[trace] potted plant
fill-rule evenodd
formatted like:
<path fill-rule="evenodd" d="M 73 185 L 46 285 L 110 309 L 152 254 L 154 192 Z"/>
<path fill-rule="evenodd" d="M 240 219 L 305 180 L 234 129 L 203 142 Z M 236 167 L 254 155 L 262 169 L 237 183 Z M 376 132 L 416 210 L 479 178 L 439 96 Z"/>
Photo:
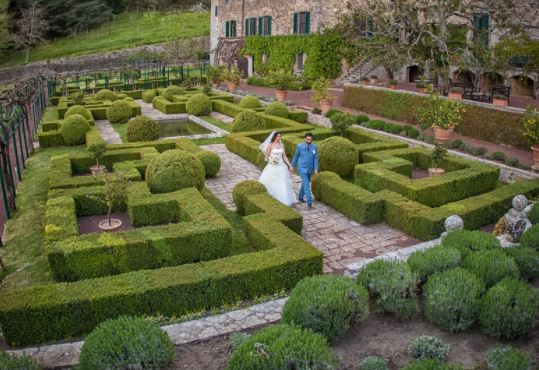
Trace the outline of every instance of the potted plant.
<path fill-rule="evenodd" d="M 447 150 L 445 146 L 440 144 L 436 144 L 431 154 L 431 163 L 433 167 L 428 168 L 429 177 L 439 176 L 445 173 L 445 170 L 441 166 L 447 155 Z"/>
<path fill-rule="evenodd" d="M 440 97 L 440 95 L 435 92 L 431 92 L 425 104 L 417 110 L 418 117 L 424 131 L 426 128 L 433 127 L 435 140 L 439 143 L 444 143 L 450 140 L 453 130 L 460 122 L 465 111 L 464 103 Z"/>
<path fill-rule="evenodd" d="M 113 206 L 119 203 L 125 202 L 127 195 L 126 196 L 128 181 L 123 175 L 115 173 L 103 174 L 105 202 L 108 208 L 107 219 L 101 221 L 98 225 L 101 230 L 110 231 L 117 229 L 122 225 L 122 221 L 111 217 Z"/>
<path fill-rule="evenodd" d="M 100 161 L 106 151 L 106 146 L 105 142 L 101 141 L 97 141 L 89 145 L 87 149 L 90 157 L 96 161 L 96 165 L 91 166 L 90 169 L 92 175 L 96 176 L 104 173 L 106 168 L 104 165 L 100 165 Z"/>
<path fill-rule="evenodd" d="M 419 93 L 424 94 L 427 86 L 427 82 L 425 77 L 424 76 L 420 76 L 419 78 L 419 82 L 417 83 L 416 84 L 416 89 L 417 87 Z"/>
<path fill-rule="evenodd" d="M 394 79 L 391 79 L 388 81 L 389 89 L 396 90 L 398 82 Z"/>
<path fill-rule="evenodd" d="M 360 81 L 362 85 L 368 85 L 370 80 L 369 79 L 368 77 L 364 76 L 360 78 Z"/>
<path fill-rule="evenodd" d="M 223 78 L 226 68 L 222 65 L 218 66 L 209 66 L 207 69 L 206 74 L 208 78 L 208 80 L 212 82 L 214 88 L 218 88 Z"/>
<path fill-rule="evenodd" d="M 327 113 L 331 108 L 333 101 L 336 98 L 330 93 L 330 89 L 332 85 L 332 81 L 328 79 L 324 78 L 320 78 L 314 82 L 312 86 L 313 94 L 311 99 L 314 105 L 319 105 L 322 114 Z"/>
<path fill-rule="evenodd" d="M 370 83 L 373 84 L 373 85 L 378 83 L 379 81 L 378 76 L 376 75 L 371 75 L 370 78 Z"/>
<path fill-rule="evenodd" d="M 238 68 L 234 66 L 234 67 L 231 68 L 224 71 L 224 73 L 223 77 L 226 81 L 229 92 L 232 92 L 236 90 L 239 85 L 241 81 L 242 74 Z"/>
<path fill-rule="evenodd" d="M 493 97 L 493 105 L 506 107 L 508 104 L 508 98 L 504 95 L 498 94 L 494 94 Z"/>
<path fill-rule="evenodd" d="M 532 168 L 537 171 L 539 170 L 539 111 L 531 107 L 528 107 L 525 112 L 524 116 L 523 129 L 523 134 L 529 141 L 532 145 L 531 147 L 533 155 L 534 164 Z"/>
<path fill-rule="evenodd" d="M 279 102 L 284 102 L 286 99 L 290 86 L 295 80 L 295 76 L 290 72 L 286 70 L 283 69 L 271 72 L 269 77 L 272 85 L 274 85 L 277 89 L 275 93 L 276 97 Z"/>
<path fill-rule="evenodd" d="M 453 87 L 449 90 L 448 97 L 448 98 L 456 100 L 462 100 L 464 89 L 461 87 Z"/>

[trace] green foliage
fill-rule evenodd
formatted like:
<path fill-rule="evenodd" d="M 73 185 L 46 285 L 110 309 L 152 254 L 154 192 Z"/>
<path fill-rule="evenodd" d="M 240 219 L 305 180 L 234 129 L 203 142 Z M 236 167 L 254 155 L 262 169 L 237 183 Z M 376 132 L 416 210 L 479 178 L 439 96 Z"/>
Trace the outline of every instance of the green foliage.
<path fill-rule="evenodd" d="M 86 137 L 86 133 L 90 127 L 87 121 L 82 115 L 75 114 L 63 120 L 60 127 L 60 132 L 63 139 L 66 145 L 75 145 L 84 144 Z"/>
<path fill-rule="evenodd" d="M 358 370 L 389 370 L 388 360 L 385 359 L 377 356 L 367 356 L 361 361 L 359 365 Z"/>
<path fill-rule="evenodd" d="M 387 312 L 394 314 L 397 318 L 402 319 L 409 318 L 418 311 L 418 303 L 415 294 L 417 283 L 417 276 L 413 273 L 405 262 L 381 260 L 376 260 L 363 268 L 359 273 L 357 277 L 357 282 L 368 289 L 372 297 L 377 299 L 378 304 Z"/>
<path fill-rule="evenodd" d="M 488 370 L 531 370 L 531 359 L 527 354 L 519 349 L 506 345 L 499 345 L 485 352 L 485 361 Z"/>
<path fill-rule="evenodd" d="M 0 3 L 0 51 L 2 51 L 8 47 L 10 40 L 10 28 L 11 18 L 9 14 L 9 0 L 2 0 Z"/>
<path fill-rule="evenodd" d="M 525 247 L 529 247 L 535 249 L 539 251 L 539 225 L 534 225 L 524 233 L 520 240 L 520 246 Z"/>
<path fill-rule="evenodd" d="M 311 98 L 312 101 L 315 105 L 319 103 L 324 100 L 328 101 L 332 101 L 336 98 L 330 93 L 330 89 L 332 86 L 332 81 L 324 77 L 323 77 L 313 82 L 312 86 L 313 94 Z"/>
<path fill-rule="evenodd" d="M 432 165 L 437 168 L 440 168 L 447 156 L 447 150 L 445 146 L 441 144 L 436 144 L 434 149 L 432 152 L 431 157 L 432 161 Z"/>
<path fill-rule="evenodd" d="M 265 109 L 265 113 L 269 115 L 285 118 L 288 118 L 289 114 L 289 111 L 287 106 L 283 103 L 276 101 L 267 105 Z"/>
<path fill-rule="evenodd" d="M 466 270 L 460 268 L 456 268 L 451 270 L 439 273 L 430 277 L 423 289 L 425 301 L 425 316 L 429 321 L 438 325 L 445 330 L 453 332 L 463 331 L 470 327 L 475 321 L 479 302 L 479 298 L 484 288 L 483 284 L 480 279 Z"/>
<path fill-rule="evenodd" d="M 223 79 L 224 77 L 225 81 L 234 83 L 238 84 L 241 82 L 242 74 L 240 70 L 235 66 L 232 66 L 234 67 L 225 70 L 223 74 Z"/>
<path fill-rule="evenodd" d="M 349 140 L 342 137 L 331 137 L 319 143 L 319 161 L 321 170 L 334 172 L 340 175 L 340 176 L 349 177 L 353 174 L 354 167 L 358 162 L 358 156 L 355 145 Z"/>
<path fill-rule="evenodd" d="M 133 114 L 131 106 L 128 102 L 122 100 L 118 100 L 113 102 L 111 106 L 107 109 L 106 114 L 108 119 L 110 123 L 127 123 Z"/>
<path fill-rule="evenodd" d="M 257 75 L 247 77 L 247 84 L 254 86 L 277 88 L 269 77 L 265 77 Z M 302 76 L 297 76 L 290 84 L 288 90 L 292 90 L 299 91 L 307 90 L 311 88 L 311 83 Z"/>
<path fill-rule="evenodd" d="M 0 350 L 0 370 L 41 370 L 37 363 L 34 359 L 26 355 L 22 356 L 14 356 Z"/>
<path fill-rule="evenodd" d="M 254 369 L 264 370 L 293 368 L 298 369 L 309 369 L 326 370 L 335 369 L 336 361 L 325 339 L 310 330 L 284 324 L 280 324 L 263 329 L 241 344 L 229 359 L 227 369 L 231 370 Z"/>
<path fill-rule="evenodd" d="M 444 360 L 449 353 L 450 349 L 450 345 L 445 343 L 441 340 L 434 336 L 422 335 L 415 338 L 411 343 L 409 347 L 413 357 L 419 359 L 428 358 L 433 359 Z"/>
<path fill-rule="evenodd" d="M 539 202 L 534 202 L 530 211 L 528 215 L 528 218 L 533 225 L 538 224 L 539 222 Z"/>
<path fill-rule="evenodd" d="M 462 370 L 461 366 L 457 364 L 453 364 L 445 363 L 440 360 L 436 359 L 423 359 L 415 361 L 408 364 L 400 370 Z"/>
<path fill-rule="evenodd" d="M 277 90 L 288 90 L 293 82 L 295 81 L 295 77 L 289 69 L 278 69 L 280 70 L 271 71 L 269 74 L 269 79 L 272 85 L 276 86 Z"/>
<path fill-rule="evenodd" d="M 75 114 L 77 114 L 82 115 L 87 121 L 94 120 L 90 111 L 84 107 L 79 105 L 73 105 L 75 106 L 71 106 L 66 112 L 65 111 L 64 118 L 66 118 Z"/>
<path fill-rule="evenodd" d="M 418 109 L 418 117 L 423 129 L 435 126 L 445 129 L 449 129 L 458 126 L 462 118 L 462 115 L 465 111 L 464 104 L 457 101 L 442 98 L 436 93 L 431 93 L 428 97 L 426 104 Z"/>
<path fill-rule="evenodd" d="M 239 104 L 239 107 L 245 109 L 257 109 L 262 107 L 262 106 L 260 102 L 255 96 L 249 95 L 242 98 Z"/>
<path fill-rule="evenodd" d="M 244 215 L 245 211 L 245 196 L 253 194 L 262 194 L 267 193 L 266 188 L 259 181 L 255 180 L 245 180 L 235 185 L 232 193 L 233 201 L 236 206 L 239 213 Z"/>
<path fill-rule="evenodd" d="M 99 163 L 106 151 L 107 150 L 105 142 L 101 140 L 94 142 L 87 146 L 87 150 L 89 155 L 92 159 L 96 160 L 96 165 L 99 166 Z"/>
<path fill-rule="evenodd" d="M 171 85 L 164 90 L 163 97 L 170 102 L 174 102 L 174 96 L 179 95 L 183 95 L 185 91 L 186 90 L 182 87 Z"/>
<path fill-rule="evenodd" d="M 195 155 L 182 150 L 176 149 L 166 151 L 153 158 L 148 165 L 145 176 L 147 184 L 152 193 L 166 193 L 190 187 L 195 187 L 201 191 L 204 186 L 205 173 L 203 164 Z"/>
<path fill-rule="evenodd" d="M 356 122 L 356 117 L 349 113 L 337 113 L 331 117 L 331 124 L 332 130 L 341 136 L 343 136 L 347 128 L 353 126 Z"/>
<path fill-rule="evenodd" d="M 241 132 L 261 130 L 266 128 L 264 122 L 259 115 L 254 112 L 250 111 L 242 111 L 236 116 L 234 121 L 232 125 L 232 132 L 236 133 Z"/>
<path fill-rule="evenodd" d="M 237 348 L 250 338 L 251 338 L 252 335 L 246 333 L 240 332 L 235 332 L 230 335 L 229 340 L 232 353 L 233 352 L 237 350 Z"/>
<path fill-rule="evenodd" d="M 365 319 L 369 316 L 368 297 L 368 291 L 363 287 L 354 283 L 350 278 L 328 275 L 305 278 L 296 285 L 283 309 L 282 319 L 284 323 L 294 323 L 302 327 L 310 329 L 324 336 L 330 341 L 344 334 L 349 327 L 352 320 L 357 318 Z"/>
<path fill-rule="evenodd" d="M 186 104 L 186 109 L 188 114 L 196 116 L 200 116 L 209 115 L 212 111 L 212 103 L 209 97 L 202 93 L 200 94 L 196 94 L 190 97 Z"/>
<path fill-rule="evenodd" d="M 501 248 L 493 250 L 486 250 L 474 252 L 467 256 L 463 261 L 463 267 L 474 274 L 482 280 L 488 288 L 494 285 L 505 277 L 511 277 L 518 278 L 520 274 L 517 266 L 515 262 L 512 258 L 507 256 Z"/>
<path fill-rule="evenodd" d="M 534 145 L 539 144 L 539 111 L 530 106 L 526 110 L 524 115 L 523 126 L 523 135 L 527 138 L 530 143 Z"/>
<path fill-rule="evenodd" d="M 220 83 L 224 78 L 224 73 L 226 69 L 227 68 L 223 65 L 215 66 L 211 65 L 206 69 L 206 74 L 208 78 L 208 80 L 214 83 Z"/>
<path fill-rule="evenodd" d="M 205 177 L 210 178 L 215 177 L 219 173 L 221 166 L 221 161 L 220 157 L 216 153 L 209 151 L 201 151 L 195 154 L 198 159 L 202 162 L 205 172 Z"/>
<path fill-rule="evenodd" d="M 365 127 L 375 130 L 382 130 L 384 127 L 386 123 L 382 120 L 371 120 L 367 122 L 367 126 Z"/>
<path fill-rule="evenodd" d="M 397 135 L 402 131 L 402 127 L 399 125 L 391 123 L 386 123 L 383 128 L 383 131 Z"/>
<path fill-rule="evenodd" d="M 471 252 L 494 249 L 501 248 L 499 240 L 492 234 L 480 231 L 461 230 L 457 230 L 448 234 L 442 241 L 442 245 L 455 248 L 461 253 L 462 258 L 466 258 Z"/>
<path fill-rule="evenodd" d="M 149 117 L 144 115 L 140 115 L 129 121 L 127 127 L 127 140 L 130 142 L 154 141 L 159 139 L 160 126 L 158 122 Z"/>
<path fill-rule="evenodd" d="M 421 281 L 426 282 L 431 275 L 454 268 L 459 266 L 461 261 L 461 253 L 456 249 L 451 247 L 441 246 L 435 246 L 437 247 L 427 249 L 422 251 L 418 251 L 414 253 L 408 258 L 407 262 L 413 272 L 417 273 L 419 276 Z"/>
<path fill-rule="evenodd" d="M 479 311 L 479 320 L 482 331 L 487 334 L 498 338 L 513 339 L 521 335 L 524 335 L 532 331 L 539 314 L 539 296 L 534 287 L 529 284 L 514 278 L 506 278 L 491 288 L 484 296 L 481 301 Z"/>
<path fill-rule="evenodd" d="M 339 113 L 344 113 L 340 110 L 335 108 L 333 108 L 329 110 L 325 115 L 326 118 L 332 119 L 334 115 L 338 114 Z"/>
<path fill-rule="evenodd" d="M 361 114 L 356 116 L 356 124 L 358 124 L 360 125 L 369 121 L 369 117 L 365 115 L 361 115 Z"/>
<path fill-rule="evenodd" d="M 147 103 L 152 103 L 154 98 L 158 95 L 157 94 L 155 90 L 148 90 L 150 91 L 146 91 L 142 92 L 142 100 Z"/>
<path fill-rule="evenodd" d="M 128 180 L 123 174 L 117 173 L 108 173 L 103 176 L 104 185 L 103 187 L 104 199 L 108 208 L 108 215 L 109 227 L 111 224 L 111 214 L 114 204 L 125 204 L 127 199 L 127 192 Z"/>
<path fill-rule="evenodd" d="M 491 158 L 493 160 L 505 162 L 506 158 L 506 154 L 500 151 L 495 151 L 497 152 L 492 153 Z"/>
<path fill-rule="evenodd" d="M 409 137 L 415 139 L 420 135 L 420 132 L 414 127 L 410 125 L 405 125 L 403 127 L 407 137 Z"/>
<path fill-rule="evenodd" d="M 507 248 L 502 249 L 507 255 L 513 259 L 518 267 L 521 276 L 523 280 L 532 280 L 539 277 L 539 252 L 532 248 L 528 247 L 518 246 L 519 247 Z"/>
<path fill-rule="evenodd" d="M 162 369 L 172 362 L 175 355 L 174 345 L 166 333 L 155 324 L 146 319 L 122 316 L 117 319 L 103 322 L 87 336 L 81 350 L 79 368 L 80 370 L 109 369 L 126 369 L 130 368 L 151 369 Z"/>
<path fill-rule="evenodd" d="M 99 101 L 104 101 L 106 100 L 113 101 L 117 100 L 117 96 L 115 93 L 108 89 L 102 89 L 97 92 L 94 97 L 94 100 Z"/>

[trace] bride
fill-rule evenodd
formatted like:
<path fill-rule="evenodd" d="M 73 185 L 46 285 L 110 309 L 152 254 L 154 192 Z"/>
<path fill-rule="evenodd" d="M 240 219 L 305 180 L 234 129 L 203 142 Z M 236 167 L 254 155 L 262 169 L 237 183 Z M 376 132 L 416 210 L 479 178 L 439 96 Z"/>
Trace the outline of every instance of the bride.
<path fill-rule="evenodd" d="M 279 132 L 275 131 L 260 145 L 260 149 L 265 153 L 265 158 L 268 163 L 264 169 L 260 177 L 259 182 L 265 186 L 269 194 L 282 203 L 288 206 L 292 205 L 295 200 L 295 196 L 289 172 L 291 165 L 285 153 L 284 146 L 281 141 L 283 135 Z"/>

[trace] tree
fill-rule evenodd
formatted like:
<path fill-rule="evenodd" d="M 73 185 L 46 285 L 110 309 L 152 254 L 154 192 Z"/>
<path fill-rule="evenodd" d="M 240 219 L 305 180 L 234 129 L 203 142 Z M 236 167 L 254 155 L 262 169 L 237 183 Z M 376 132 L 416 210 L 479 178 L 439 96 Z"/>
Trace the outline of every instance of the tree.
<path fill-rule="evenodd" d="M 10 40 L 10 17 L 8 11 L 8 7 L 9 1 L 5 0 L 0 0 L 0 51 L 7 48 L 8 44 Z"/>
<path fill-rule="evenodd" d="M 26 56 L 25 62 L 28 64 L 30 48 L 39 44 L 44 41 L 47 28 L 47 23 L 45 20 L 45 12 L 35 0 L 26 8 L 22 12 L 21 18 L 16 21 L 15 29 L 16 30 L 12 38 L 14 43 L 17 48 L 25 50 Z"/>
<path fill-rule="evenodd" d="M 111 226 L 111 216 L 112 210 L 114 205 L 125 202 L 127 197 L 127 187 L 129 182 L 127 178 L 121 174 L 113 173 L 108 173 L 103 176 L 105 201 L 107 205 L 108 209 L 107 215 L 109 226 Z"/>

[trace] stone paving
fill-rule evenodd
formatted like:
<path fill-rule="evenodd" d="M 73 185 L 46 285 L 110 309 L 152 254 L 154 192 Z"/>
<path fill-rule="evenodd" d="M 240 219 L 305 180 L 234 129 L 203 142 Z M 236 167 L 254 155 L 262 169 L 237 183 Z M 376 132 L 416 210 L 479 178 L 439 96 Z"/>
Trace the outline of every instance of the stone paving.
<path fill-rule="evenodd" d="M 147 103 L 140 99 L 135 101 L 141 106 L 141 114 L 148 116 L 156 120 L 170 120 L 177 119 L 181 120 L 188 119 L 189 115 L 185 113 L 171 114 L 166 114 L 162 112 L 157 109 L 155 109 L 151 103 Z"/>
<path fill-rule="evenodd" d="M 212 111 L 211 116 L 212 117 L 217 119 L 227 124 L 232 124 L 234 120 L 234 118 L 223 114 L 215 111 Z"/>
<path fill-rule="evenodd" d="M 347 265 L 392 252 L 418 243 L 417 240 L 385 224 L 363 226 L 320 202 L 314 201 L 314 209 L 308 209 L 305 204 L 298 203 L 293 206 L 303 217 L 304 226 L 302 233 L 303 237 L 317 248 L 324 253 L 324 273 L 344 273 Z M 222 162 L 221 171 L 217 177 L 206 180 L 206 187 L 225 204 L 228 209 L 235 210 L 232 198 L 232 190 L 237 183 L 249 179 L 258 179 L 261 172 L 256 166 L 228 150 L 223 144 L 216 144 L 203 147 L 218 154 Z M 297 193 L 301 181 L 297 175 L 293 175 L 293 183 Z"/>
<path fill-rule="evenodd" d="M 99 131 L 101 136 L 103 139 L 107 144 L 119 144 L 123 143 L 123 142 L 118 133 L 116 132 L 108 121 L 109 120 L 99 120 L 95 122 L 95 124 Z"/>

